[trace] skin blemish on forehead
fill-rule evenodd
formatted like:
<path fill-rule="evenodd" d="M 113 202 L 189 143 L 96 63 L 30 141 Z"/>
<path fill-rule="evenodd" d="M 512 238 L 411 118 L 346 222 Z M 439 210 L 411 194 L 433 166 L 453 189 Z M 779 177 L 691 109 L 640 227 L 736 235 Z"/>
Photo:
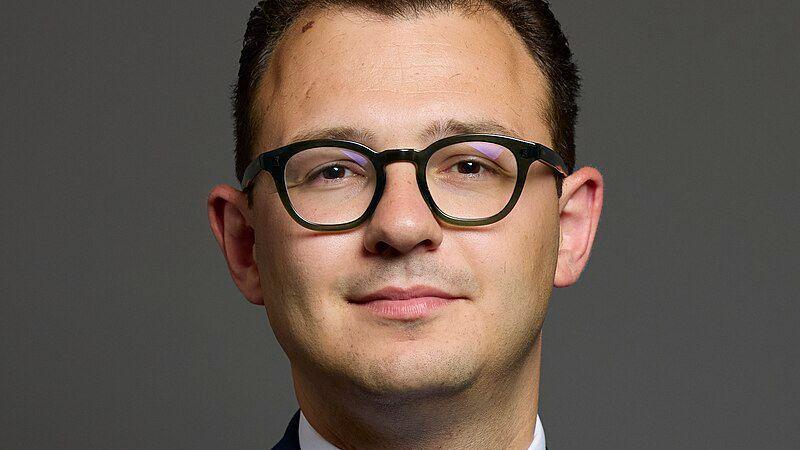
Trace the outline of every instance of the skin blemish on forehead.
<path fill-rule="evenodd" d="M 312 28 L 315 22 L 314 20 L 311 20 L 304 25 L 301 30 L 301 34 L 304 33 L 311 28 Z"/>

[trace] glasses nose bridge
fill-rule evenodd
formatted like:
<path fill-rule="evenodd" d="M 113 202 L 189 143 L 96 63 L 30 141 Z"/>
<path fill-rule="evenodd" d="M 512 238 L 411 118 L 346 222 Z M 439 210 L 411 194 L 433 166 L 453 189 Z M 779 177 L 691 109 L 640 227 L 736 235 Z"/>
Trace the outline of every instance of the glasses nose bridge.
<path fill-rule="evenodd" d="M 419 179 L 420 173 L 420 164 L 425 164 L 425 161 L 421 157 L 424 153 L 412 148 L 397 148 L 393 149 L 386 149 L 378 153 L 375 158 L 374 162 L 378 169 L 380 179 L 378 188 L 373 199 L 374 205 L 369 212 L 370 217 L 374 214 L 379 204 L 383 202 L 385 191 L 385 186 L 387 182 L 386 173 L 386 167 L 390 164 L 396 162 L 410 162 L 415 165 L 416 178 L 416 185 L 427 209 L 435 216 L 436 212 L 430 200 L 430 196 L 424 183 Z"/>
<path fill-rule="evenodd" d="M 418 152 L 412 148 L 399 148 L 395 149 L 387 149 L 378 153 L 377 158 L 377 162 L 384 167 L 390 163 L 402 161 L 411 162 L 417 167 L 417 163 L 416 156 Z"/>
<path fill-rule="evenodd" d="M 415 149 L 411 148 L 397 148 L 393 149 L 387 149 L 382 151 L 377 154 L 375 163 L 381 172 L 379 184 L 379 192 L 376 192 L 377 196 L 376 204 L 384 197 L 384 186 L 386 182 L 386 165 L 396 162 L 411 162 L 415 167 L 417 174 L 417 184 L 421 195 L 430 209 L 431 205 L 428 202 L 428 196 L 425 185 L 421 185 L 418 177 L 420 168 L 421 161 L 420 157 L 421 153 Z"/>

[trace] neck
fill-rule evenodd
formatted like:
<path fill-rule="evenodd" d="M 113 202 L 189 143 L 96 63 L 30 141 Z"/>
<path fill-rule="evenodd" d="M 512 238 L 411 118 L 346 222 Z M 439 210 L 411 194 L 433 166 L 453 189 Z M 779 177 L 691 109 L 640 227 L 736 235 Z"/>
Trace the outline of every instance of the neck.
<path fill-rule="evenodd" d="M 538 407 L 538 390 L 541 354 L 541 333 L 521 364 L 499 377 L 496 373 L 477 378 L 475 383 L 463 391 L 446 397 L 405 395 L 401 397 L 377 399 L 355 391 L 347 385 L 308 380 L 293 366 L 293 376 L 298 403 L 310 425 L 325 439 L 339 448 L 413 448 L 422 449 L 445 448 L 494 448 L 527 449 L 533 438 Z"/>

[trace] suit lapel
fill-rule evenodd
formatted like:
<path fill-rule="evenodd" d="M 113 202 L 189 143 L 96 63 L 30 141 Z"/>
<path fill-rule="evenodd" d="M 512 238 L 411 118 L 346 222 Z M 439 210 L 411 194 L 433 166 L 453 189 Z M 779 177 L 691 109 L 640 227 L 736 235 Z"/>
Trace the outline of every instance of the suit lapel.
<path fill-rule="evenodd" d="M 300 411 L 299 408 L 290 421 L 282 438 L 271 450 L 300 450 L 298 430 L 299 427 Z"/>

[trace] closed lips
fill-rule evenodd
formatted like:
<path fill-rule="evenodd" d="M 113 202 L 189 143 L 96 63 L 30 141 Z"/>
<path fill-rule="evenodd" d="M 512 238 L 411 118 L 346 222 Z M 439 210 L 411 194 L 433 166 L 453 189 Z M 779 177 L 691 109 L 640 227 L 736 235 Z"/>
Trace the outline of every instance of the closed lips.
<path fill-rule="evenodd" d="M 364 303 L 376 300 L 388 300 L 401 301 L 415 298 L 434 297 L 445 299 L 451 299 L 462 298 L 451 294 L 442 290 L 428 286 L 418 286 L 407 288 L 392 286 L 386 287 L 351 301 L 354 303 Z"/>

